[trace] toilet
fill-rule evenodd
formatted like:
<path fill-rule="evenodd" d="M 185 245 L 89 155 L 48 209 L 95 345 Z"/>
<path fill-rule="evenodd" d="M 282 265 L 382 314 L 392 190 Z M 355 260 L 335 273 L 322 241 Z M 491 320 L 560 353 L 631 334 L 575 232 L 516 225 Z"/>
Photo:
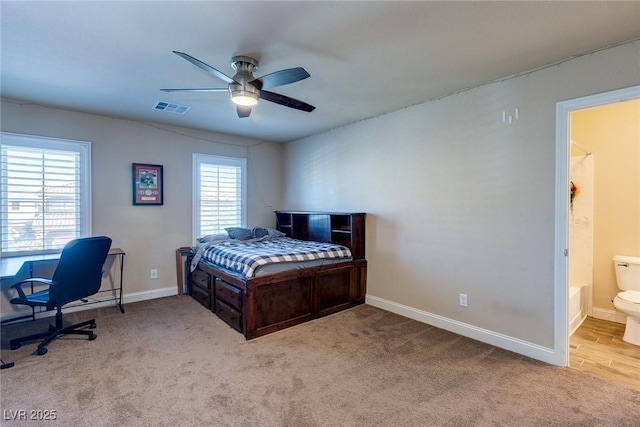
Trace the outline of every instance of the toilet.
<path fill-rule="evenodd" d="M 640 346 L 640 257 L 624 256 L 616 255 L 613 258 L 617 284 L 618 288 L 621 290 L 613 300 L 615 308 L 627 316 L 625 331 L 623 340 L 628 343 Z"/>

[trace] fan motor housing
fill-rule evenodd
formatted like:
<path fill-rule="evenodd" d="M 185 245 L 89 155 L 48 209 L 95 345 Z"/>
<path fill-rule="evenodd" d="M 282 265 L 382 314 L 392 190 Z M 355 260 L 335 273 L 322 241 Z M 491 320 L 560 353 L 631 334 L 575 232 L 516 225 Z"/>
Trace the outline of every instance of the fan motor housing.
<path fill-rule="evenodd" d="M 231 59 L 231 67 L 238 72 L 232 78 L 238 83 L 229 83 L 229 90 L 231 98 L 236 102 L 240 99 L 246 99 L 246 105 L 254 105 L 259 98 L 259 89 L 252 84 L 248 84 L 255 79 L 252 73 L 257 70 L 258 62 L 252 58 L 244 56 L 237 56 Z"/>
<path fill-rule="evenodd" d="M 250 74 L 257 70 L 258 66 L 258 61 L 250 57 L 244 56 L 234 56 L 231 61 L 231 67 L 235 70 L 239 72 L 246 72 Z"/>

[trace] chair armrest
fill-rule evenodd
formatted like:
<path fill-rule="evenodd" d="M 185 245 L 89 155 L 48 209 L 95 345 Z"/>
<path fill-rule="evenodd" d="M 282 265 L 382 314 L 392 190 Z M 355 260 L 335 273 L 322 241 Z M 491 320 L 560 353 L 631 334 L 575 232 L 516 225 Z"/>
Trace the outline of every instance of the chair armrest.
<path fill-rule="evenodd" d="M 11 287 L 16 289 L 21 299 L 26 299 L 26 296 L 22 288 L 22 285 L 29 284 L 33 285 L 34 282 L 48 285 L 51 287 L 55 285 L 53 281 L 49 279 L 39 278 L 29 278 L 14 284 Z"/>

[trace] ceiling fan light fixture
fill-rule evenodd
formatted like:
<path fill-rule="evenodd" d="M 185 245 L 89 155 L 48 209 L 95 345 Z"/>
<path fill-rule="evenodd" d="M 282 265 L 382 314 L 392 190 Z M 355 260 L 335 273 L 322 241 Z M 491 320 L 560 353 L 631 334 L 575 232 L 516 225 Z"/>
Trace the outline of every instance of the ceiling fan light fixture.
<path fill-rule="evenodd" d="M 183 52 L 174 51 L 172 52 L 204 71 L 228 84 L 227 90 L 231 100 L 236 106 L 237 113 L 239 118 L 249 117 L 252 107 L 256 105 L 260 99 L 301 111 L 309 112 L 313 111 L 315 107 L 299 100 L 283 95 L 265 90 L 297 82 L 310 77 L 309 73 L 301 67 L 290 68 L 281 70 L 256 78 L 252 75 L 258 66 L 258 61 L 253 58 L 245 56 L 236 56 L 231 59 L 231 67 L 238 72 L 232 77 L 227 75 L 199 60 Z M 218 92 L 225 91 L 225 88 L 205 88 L 201 89 L 160 89 L 165 92 Z"/>
<path fill-rule="evenodd" d="M 231 92 L 231 99 L 236 105 L 245 106 L 255 106 L 258 102 L 258 95 L 252 92 L 244 90 L 235 90 Z"/>

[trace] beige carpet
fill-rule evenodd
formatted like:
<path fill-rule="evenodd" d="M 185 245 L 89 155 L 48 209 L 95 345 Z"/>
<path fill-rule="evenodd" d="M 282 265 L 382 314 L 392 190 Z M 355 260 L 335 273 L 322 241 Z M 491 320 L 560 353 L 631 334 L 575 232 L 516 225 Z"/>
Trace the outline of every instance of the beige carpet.
<path fill-rule="evenodd" d="M 80 321 L 94 314 L 98 324 L 96 341 L 75 337 L 61 338 L 49 345 L 49 354 L 34 356 L 34 343 L 14 351 L 8 350 L 8 340 L 26 331 L 24 325 L 5 326 L 2 331 L 2 359 L 16 362 L 16 367 L 1 371 L 2 425 L 121 426 L 404 426 L 637 426 L 640 391 L 566 368 L 558 368 L 365 305 L 248 342 L 188 296 L 178 296 L 126 305 L 126 315 L 111 307 L 71 314 L 67 320 Z M 56 421 L 40 422 L 7 419 L 17 410 L 56 410 Z"/>

